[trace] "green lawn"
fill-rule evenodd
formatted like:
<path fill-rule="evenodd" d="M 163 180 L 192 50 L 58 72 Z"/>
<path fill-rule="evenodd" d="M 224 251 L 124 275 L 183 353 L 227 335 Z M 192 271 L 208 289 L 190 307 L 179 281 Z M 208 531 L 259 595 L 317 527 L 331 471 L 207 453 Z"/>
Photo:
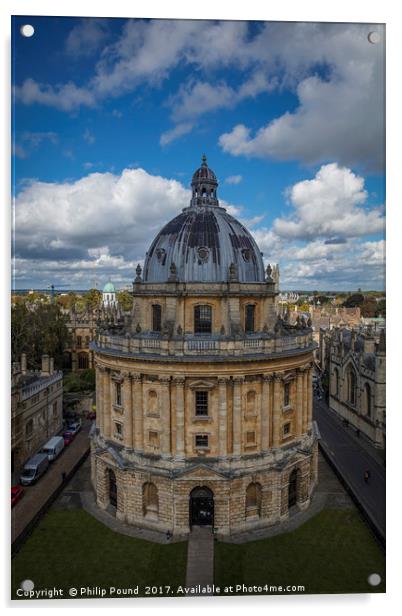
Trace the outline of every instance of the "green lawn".
<path fill-rule="evenodd" d="M 227 544 L 219 542 L 215 543 L 215 584 L 222 587 L 239 584 L 254 585 L 304 585 L 307 593 L 346 593 L 385 592 L 385 555 L 361 519 L 358 513 L 352 510 L 325 509 L 295 531 L 242 545 Z M 371 573 L 378 573 L 383 581 L 379 586 L 373 587 L 368 584 L 367 579 Z"/>
<path fill-rule="evenodd" d="M 12 561 L 12 598 L 16 598 L 15 591 L 23 580 L 33 580 L 36 588 L 45 588 L 54 587 L 67 589 L 73 586 L 78 588 L 88 586 L 130 588 L 139 585 L 140 589 L 139 596 L 144 596 L 144 585 L 169 585 L 174 587 L 185 582 L 185 573 L 187 549 L 187 542 L 163 545 L 156 544 L 116 533 L 106 527 L 84 511 L 78 510 L 52 510 L 47 513 L 33 533 Z"/>

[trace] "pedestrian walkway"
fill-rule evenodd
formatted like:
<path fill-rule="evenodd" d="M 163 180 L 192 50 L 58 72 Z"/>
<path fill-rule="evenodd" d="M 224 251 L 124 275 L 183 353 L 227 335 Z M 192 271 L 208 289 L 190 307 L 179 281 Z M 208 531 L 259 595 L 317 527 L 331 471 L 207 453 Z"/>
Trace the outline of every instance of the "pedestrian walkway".
<path fill-rule="evenodd" d="M 89 451 L 89 442 L 88 435 L 91 423 L 87 423 L 77 435 L 74 440 L 49 467 L 45 474 L 39 480 L 35 485 L 24 488 L 24 494 L 22 499 L 16 505 L 13 509 L 11 515 L 11 537 L 12 543 L 23 534 L 25 530 L 40 513 L 48 501 L 60 488 L 71 473 Z"/>
<path fill-rule="evenodd" d="M 200 587 L 199 592 L 195 592 L 192 596 L 197 595 L 207 596 L 208 594 L 213 595 L 212 589 L 209 593 L 202 592 L 202 587 L 213 586 L 214 562 L 214 538 L 212 528 L 207 526 L 193 526 L 189 536 L 187 560 L 186 583 L 186 587 Z"/>

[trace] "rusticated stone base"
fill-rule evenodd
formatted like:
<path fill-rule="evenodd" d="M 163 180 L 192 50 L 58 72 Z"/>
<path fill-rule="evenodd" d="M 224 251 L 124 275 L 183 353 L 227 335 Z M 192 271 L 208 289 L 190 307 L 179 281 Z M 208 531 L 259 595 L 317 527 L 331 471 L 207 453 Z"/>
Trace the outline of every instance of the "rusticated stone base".
<path fill-rule="evenodd" d="M 190 495 L 194 488 L 205 487 L 213 493 L 213 531 L 221 536 L 229 536 L 249 530 L 267 527 L 286 521 L 289 517 L 289 504 L 291 475 L 293 479 L 294 506 L 292 510 L 304 510 L 309 507 L 311 495 L 317 481 L 317 443 L 315 442 L 310 451 L 293 455 L 279 465 L 250 470 L 237 468 L 235 472 L 228 470 L 223 471 L 207 459 L 198 464 L 174 473 L 164 473 L 159 469 L 128 465 L 119 465 L 108 449 L 98 449 L 92 444 L 91 460 L 93 481 L 99 507 L 110 510 L 112 495 L 117 497 L 115 513 L 117 519 L 140 528 L 168 532 L 175 536 L 187 535 L 190 530 Z M 112 484 L 115 478 L 116 492 L 114 494 Z"/>

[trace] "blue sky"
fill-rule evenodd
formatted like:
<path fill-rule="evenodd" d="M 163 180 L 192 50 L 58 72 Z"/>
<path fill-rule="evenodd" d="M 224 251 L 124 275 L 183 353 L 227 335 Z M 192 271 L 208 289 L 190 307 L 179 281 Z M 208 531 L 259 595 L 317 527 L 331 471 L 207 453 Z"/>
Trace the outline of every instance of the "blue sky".
<path fill-rule="evenodd" d="M 15 287 L 87 288 L 111 278 L 119 287 L 131 283 L 136 263 L 142 261 L 146 250 L 160 226 L 188 204 L 191 177 L 204 151 L 220 182 L 218 194 L 222 204 L 251 228 L 268 263 L 280 262 L 282 289 L 382 289 L 384 285 L 384 68 L 383 27 L 378 25 L 272 23 L 17 17 L 13 21 L 13 161 L 15 208 Z M 19 28 L 28 22 L 35 27 L 35 35 L 23 38 Z M 379 43 L 370 43 L 369 32 L 379 32 Z"/>

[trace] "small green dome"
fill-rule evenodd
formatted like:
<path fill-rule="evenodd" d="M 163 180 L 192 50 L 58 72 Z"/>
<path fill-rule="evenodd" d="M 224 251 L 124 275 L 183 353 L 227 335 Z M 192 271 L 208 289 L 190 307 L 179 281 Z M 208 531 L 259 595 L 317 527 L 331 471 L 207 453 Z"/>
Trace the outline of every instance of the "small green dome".
<path fill-rule="evenodd" d="M 104 293 L 110 292 L 108 293 L 115 293 L 115 288 L 112 282 L 109 281 L 104 287 L 103 290 Z"/>

